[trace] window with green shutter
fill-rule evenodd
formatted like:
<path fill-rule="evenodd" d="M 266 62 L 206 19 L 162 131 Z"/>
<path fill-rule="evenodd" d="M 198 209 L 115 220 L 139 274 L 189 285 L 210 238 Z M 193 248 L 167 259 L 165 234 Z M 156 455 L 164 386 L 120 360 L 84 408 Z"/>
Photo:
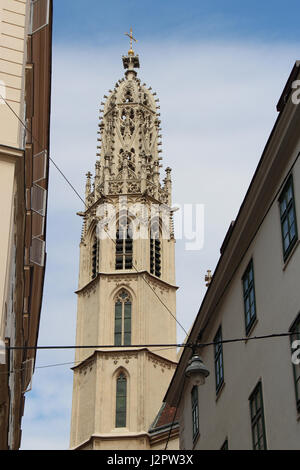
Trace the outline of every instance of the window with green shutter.
<path fill-rule="evenodd" d="M 243 276 L 242 280 L 243 288 L 244 304 L 245 324 L 246 334 L 248 334 L 256 318 L 256 307 L 255 294 L 254 277 L 253 264 L 253 260 L 251 260 Z"/>
<path fill-rule="evenodd" d="M 283 253 L 283 257 L 285 261 L 296 242 L 298 238 L 296 217 L 295 202 L 293 184 L 293 179 L 291 174 L 280 196 L 279 201 L 280 214 L 282 237 Z"/>
<path fill-rule="evenodd" d="M 262 386 L 261 382 L 259 382 L 252 393 L 249 399 L 250 407 L 251 424 L 252 432 L 253 450 L 263 450 L 267 449 L 265 427 L 264 416 L 263 401 Z"/>
<path fill-rule="evenodd" d="M 215 368 L 216 388 L 216 392 L 217 394 L 221 387 L 224 382 L 224 376 L 223 355 L 223 347 L 221 342 L 222 340 L 222 331 L 221 326 L 220 326 L 215 336 L 214 341 L 214 356 Z"/>
<path fill-rule="evenodd" d="M 115 423 L 115 427 L 126 427 L 126 420 L 127 398 L 127 381 L 126 377 L 124 373 L 121 373 L 118 377 L 116 383 L 116 410 Z"/>
<path fill-rule="evenodd" d="M 132 304 L 131 299 L 127 291 L 123 290 L 118 293 L 118 294 L 115 300 L 115 317 L 114 340 L 114 346 L 131 345 L 131 331 L 132 309 Z"/>
<path fill-rule="evenodd" d="M 198 436 L 199 432 L 199 417 L 198 398 L 198 388 L 199 387 L 195 386 L 192 388 L 191 395 L 192 415 L 192 423 L 193 437 L 193 441 Z"/>

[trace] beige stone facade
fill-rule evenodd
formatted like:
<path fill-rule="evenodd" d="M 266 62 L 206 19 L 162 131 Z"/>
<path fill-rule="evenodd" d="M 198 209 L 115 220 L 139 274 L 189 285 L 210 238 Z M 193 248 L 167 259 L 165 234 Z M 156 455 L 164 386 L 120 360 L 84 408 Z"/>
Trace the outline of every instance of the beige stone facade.
<path fill-rule="evenodd" d="M 139 68 L 139 58 L 131 50 L 123 59 L 125 77 L 117 82 L 114 89 L 105 97 L 99 127 L 99 159 L 96 163 L 94 180 L 91 174 L 87 173 L 86 196 L 86 210 L 79 214 L 84 219 L 80 250 L 80 269 L 79 278 L 76 345 L 92 345 L 88 348 L 77 349 L 75 358 L 71 434 L 71 449 L 137 449 L 162 448 L 168 436 L 167 426 L 151 427 L 161 407 L 164 395 L 176 366 L 176 348 L 155 347 L 155 345 L 174 344 L 176 340 L 176 298 L 174 244 L 171 204 L 171 170 L 167 168 L 164 183 L 160 184 L 160 123 L 156 96 L 139 81 L 135 68 Z M 126 384 L 126 395 L 124 399 L 122 425 L 118 421 L 117 386 L 120 376 Z M 128 330 L 118 333 L 117 307 L 122 305 L 122 294 L 127 300 L 128 316 L 122 328 Z M 177 447 L 177 426 L 175 425 L 169 447 Z M 116 236 L 117 230 L 129 230 L 124 241 Z M 156 221 L 155 235 L 151 240 L 151 222 Z M 151 214 L 158 208 L 165 211 L 152 218 Z"/>
<path fill-rule="evenodd" d="M 253 449 L 299 449 L 300 435 L 300 364 L 293 364 L 291 342 L 300 338 L 300 296 L 299 289 L 300 267 L 299 232 L 300 210 L 300 108 L 293 96 L 294 84 L 300 77 L 300 65 L 297 61 L 278 104 L 279 115 L 235 222 L 231 226 L 222 246 L 220 259 L 188 339 L 190 343 L 211 343 L 223 340 L 246 338 L 241 341 L 221 344 L 220 349 L 215 344 L 205 347 L 199 347 L 198 352 L 211 373 L 204 384 L 196 387 L 196 394 L 192 395 L 193 385 L 184 374 L 192 352 L 186 349 L 182 355 L 165 399 L 170 405 L 180 407 L 180 448 L 202 450 L 227 448 L 232 450 Z M 293 336 L 259 339 L 249 339 L 253 337 L 291 332 Z M 183 388 L 182 399 L 178 400 Z"/>

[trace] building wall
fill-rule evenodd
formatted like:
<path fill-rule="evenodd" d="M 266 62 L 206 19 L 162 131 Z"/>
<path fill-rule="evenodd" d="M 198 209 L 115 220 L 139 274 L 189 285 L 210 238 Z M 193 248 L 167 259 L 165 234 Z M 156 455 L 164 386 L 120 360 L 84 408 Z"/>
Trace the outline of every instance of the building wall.
<path fill-rule="evenodd" d="M 244 341 L 223 345 L 224 377 L 224 385 L 216 396 L 214 357 L 214 350 L 212 346 L 201 349 L 201 355 L 210 372 L 205 384 L 198 387 L 200 436 L 193 443 L 191 419 L 191 386 L 187 384 L 181 406 L 181 448 L 220 449 L 227 437 L 230 449 L 252 449 L 252 440 L 249 404 L 249 397 L 260 379 L 262 384 L 267 445 L 268 449 L 299 449 L 300 423 L 300 416 L 297 412 L 289 336 L 269 339 Z M 256 336 L 277 333 L 288 332 L 299 312 L 300 300 L 299 281 L 300 275 L 300 257 L 299 240 L 292 254 L 284 264 L 283 257 L 281 230 L 277 191 L 280 187 L 300 151 L 300 139 L 290 153 L 286 151 L 286 164 L 273 195 L 274 199 L 269 211 L 247 251 L 224 294 L 202 340 L 212 342 L 218 329 L 221 324 L 223 339 L 246 337 L 245 328 L 242 277 L 251 258 L 253 259 L 257 320 L 249 336 Z M 300 209 L 300 162 L 298 158 L 292 171 L 293 175 L 297 219 L 299 233 Z"/>
<path fill-rule="evenodd" d="M 33 3 L 29 0 L 0 0 L 0 95 L 0 181 L 0 194 L 1 198 L 0 211 L 1 220 L 0 243 L 0 341 L 8 346 L 35 345 L 37 341 L 44 275 L 44 263 L 39 264 L 37 259 L 33 257 L 31 248 L 39 224 L 46 215 L 46 199 L 40 215 L 33 205 L 32 190 L 38 179 L 39 191 L 47 190 L 48 180 L 48 165 L 51 69 L 52 1 L 40 0 Z M 0 449 L 19 449 L 21 434 L 21 421 L 24 409 L 25 393 L 31 379 L 35 357 L 35 350 L 8 350 L 0 356 L 0 372 L 5 379 L 0 381 L 0 414 L 3 418 L 0 422 Z M 45 169 L 42 176 L 37 169 L 44 167 L 37 160 L 37 154 L 45 154 Z M 44 246 L 45 236 L 44 232 L 39 235 Z M 25 121 L 28 131 L 24 128 Z"/>
<path fill-rule="evenodd" d="M 0 327 L 1 338 L 3 341 L 5 318 L 5 305 L 8 286 L 10 282 L 8 276 L 9 264 L 9 248 L 11 244 L 12 228 L 12 219 L 14 215 L 14 186 L 16 182 L 16 156 L 4 146 L 8 146 L 18 149 L 23 147 L 24 128 L 20 128 L 20 123 L 0 96 L 0 144 L 2 148 L 0 158 L 1 198 L 1 219 L 3 223 L 0 236 Z M 26 13 L 26 0 L 19 2 L 12 0 L 0 0 L 0 93 L 7 101 L 17 115 L 21 116 L 24 109 L 24 70 L 26 58 L 25 49 L 25 29 L 27 20 Z"/>
<path fill-rule="evenodd" d="M 174 371 L 176 365 L 145 349 L 135 349 L 121 350 L 116 348 L 113 352 L 101 349 L 83 364 L 74 368 L 74 380 L 71 447 L 76 447 L 88 441 L 93 436 L 94 445 L 99 449 L 127 449 L 150 448 L 148 431 L 162 402 L 164 392 Z M 116 380 L 121 371 L 125 373 L 127 380 L 127 413 L 126 428 L 115 428 Z M 156 387 L 159 382 L 161 387 Z"/>
<path fill-rule="evenodd" d="M 29 19 L 28 0 L 0 0 L 0 87 L 5 96 L 4 96 L 14 111 L 19 116 L 24 116 L 24 70 L 26 59 L 25 43 L 26 33 L 26 26 Z M 0 106 L 0 119 L 1 123 L 0 136 L 0 140 L 1 144 L 19 148 L 23 146 L 22 139 L 23 141 L 24 130 L 19 122 L 16 118 L 12 118 L 12 112 L 3 102 Z"/>
<path fill-rule="evenodd" d="M 5 316 L 7 287 L 9 275 L 8 273 L 9 269 L 9 255 L 12 236 L 12 220 L 13 212 L 15 164 L 14 160 L 10 161 L 8 158 L 2 157 L 0 160 L 0 195 L 2 203 L 0 207 L 0 214 L 2 226 L 0 234 L 0 280 L 1 318 L 1 338 L 4 342 L 5 334 L 5 324 L 3 320 Z"/>
<path fill-rule="evenodd" d="M 23 240 L 22 235 L 23 224 L 22 215 L 17 224 L 18 217 L 23 206 L 19 193 L 24 192 L 21 169 L 23 160 L 23 152 L 25 131 L 18 120 L 13 114 L 12 109 L 19 117 L 24 118 L 24 86 L 26 55 L 25 44 L 26 32 L 28 21 L 28 1 L 0 0 L 0 7 L 0 143 L 0 214 L 1 220 L 0 243 L 0 338 L 1 344 L 15 345 L 19 337 L 18 326 L 18 309 L 22 301 L 22 282 L 19 271 Z M 0 442 L 0 449 L 19 447 L 20 435 L 16 430 L 19 420 L 19 412 L 15 406 L 15 402 L 20 400 L 18 393 L 20 378 L 13 374 L 7 374 L 6 365 L 0 365 L 0 370 L 3 378 L 0 388 L 1 403 Z M 13 368 L 21 354 L 2 354 L 0 358 L 0 364 L 7 363 Z"/>

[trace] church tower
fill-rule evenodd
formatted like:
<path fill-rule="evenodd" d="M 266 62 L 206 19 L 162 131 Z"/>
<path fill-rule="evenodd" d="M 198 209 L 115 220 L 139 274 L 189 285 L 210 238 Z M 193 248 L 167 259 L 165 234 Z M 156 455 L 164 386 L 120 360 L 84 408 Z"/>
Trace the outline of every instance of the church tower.
<path fill-rule="evenodd" d="M 79 275 L 76 344 L 83 347 L 76 350 L 74 371 L 71 435 L 71 449 L 138 449 L 163 448 L 165 438 L 160 438 L 159 426 L 157 433 L 153 431 L 163 412 L 162 401 L 176 366 L 176 348 L 162 346 L 176 343 L 176 293 L 174 256 L 175 248 L 171 204 L 171 168 L 166 168 L 164 181 L 160 181 L 161 155 L 160 115 L 157 96 L 137 76 L 139 58 L 132 49 L 132 32 L 131 45 L 127 55 L 122 57 L 125 75 L 101 102 L 97 160 L 95 166 L 95 174 L 87 173 L 85 200 L 85 211 L 78 213 L 84 219 L 80 247 L 80 270 Z"/>

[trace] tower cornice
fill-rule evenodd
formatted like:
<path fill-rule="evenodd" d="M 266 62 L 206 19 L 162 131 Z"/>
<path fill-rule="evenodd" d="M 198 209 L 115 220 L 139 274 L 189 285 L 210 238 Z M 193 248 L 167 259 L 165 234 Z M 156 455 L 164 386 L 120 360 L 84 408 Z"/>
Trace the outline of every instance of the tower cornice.
<path fill-rule="evenodd" d="M 171 360 L 152 351 L 147 347 L 140 346 L 136 345 L 138 346 L 134 346 L 123 348 L 119 348 L 117 347 L 106 349 L 100 347 L 94 350 L 93 353 L 71 368 L 73 370 L 79 369 L 83 367 L 87 367 L 94 362 L 97 356 L 109 356 L 113 358 L 118 356 L 119 357 L 121 356 L 126 359 L 126 357 L 133 357 L 140 353 L 146 353 L 151 360 L 155 361 L 160 362 L 163 367 L 177 367 L 177 362 Z M 154 344 L 153 347 L 157 347 Z"/>
<path fill-rule="evenodd" d="M 99 272 L 96 277 L 89 282 L 84 286 L 76 291 L 74 292 L 77 294 L 83 294 L 93 288 L 97 284 L 99 279 L 106 277 L 112 279 L 123 281 L 127 279 L 132 279 L 137 276 L 141 277 L 144 275 L 148 276 L 149 281 L 161 286 L 164 288 L 169 288 L 177 290 L 179 287 L 175 285 L 169 283 L 151 274 L 147 270 L 130 272 L 126 271 L 112 272 L 111 273 L 105 272 Z"/>

